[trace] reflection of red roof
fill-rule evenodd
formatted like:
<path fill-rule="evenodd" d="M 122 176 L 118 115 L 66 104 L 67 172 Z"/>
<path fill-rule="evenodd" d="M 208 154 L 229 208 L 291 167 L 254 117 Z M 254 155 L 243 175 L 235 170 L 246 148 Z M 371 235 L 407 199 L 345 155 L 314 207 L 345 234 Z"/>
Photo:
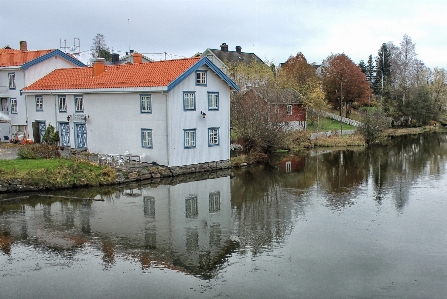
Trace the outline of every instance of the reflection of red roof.
<path fill-rule="evenodd" d="M 16 66 L 20 66 L 32 60 L 42 56 L 54 50 L 44 50 L 28 51 L 24 51 L 12 49 L 0 49 L 0 67 Z"/>
<path fill-rule="evenodd" d="M 94 77 L 92 67 L 84 68 L 79 68 L 57 69 L 41 79 L 24 89 L 25 90 L 55 90 L 78 89 L 126 88 L 127 87 L 153 87 L 166 86 L 182 74 L 201 59 L 199 58 L 190 58 L 186 59 L 181 59 L 142 63 L 140 64 L 125 64 L 109 66 L 104 66 L 104 72 Z"/>

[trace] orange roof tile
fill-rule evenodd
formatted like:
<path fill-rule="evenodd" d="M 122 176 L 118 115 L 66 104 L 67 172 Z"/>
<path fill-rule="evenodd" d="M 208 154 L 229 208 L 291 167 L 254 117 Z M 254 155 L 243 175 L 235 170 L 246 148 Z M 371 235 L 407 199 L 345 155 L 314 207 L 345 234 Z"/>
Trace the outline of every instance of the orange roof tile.
<path fill-rule="evenodd" d="M 12 49 L 0 49 L 0 67 L 16 66 L 20 66 L 30 61 L 46 54 L 54 50 L 46 50 L 24 51 Z"/>
<path fill-rule="evenodd" d="M 189 58 L 185 59 L 170 60 L 137 64 L 125 64 L 109 66 L 106 65 L 103 73 L 97 76 L 93 77 L 93 67 L 79 68 L 57 69 L 24 89 L 25 90 L 56 90 L 79 89 L 127 88 L 128 87 L 149 87 L 166 86 L 178 77 L 197 62 L 201 59 L 199 58 Z"/>

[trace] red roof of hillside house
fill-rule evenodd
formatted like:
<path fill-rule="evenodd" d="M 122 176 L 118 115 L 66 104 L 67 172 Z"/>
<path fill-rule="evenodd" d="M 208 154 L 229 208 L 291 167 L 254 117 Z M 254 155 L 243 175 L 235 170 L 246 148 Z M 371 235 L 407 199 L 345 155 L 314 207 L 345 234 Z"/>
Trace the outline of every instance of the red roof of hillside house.
<path fill-rule="evenodd" d="M 25 51 L 12 49 L 0 49 L 0 67 L 16 66 L 20 66 L 30 61 L 40 57 L 52 51 L 51 49 L 47 50 Z"/>
<path fill-rule="evenodd" d="M 109 66 L 100 61 L 95 62 L 92 67 L 82 68 L 57 69 L 36 82 L 24 88 L 24 91 L 37 90 L 60 90 L 83 89 L 99 89 L 118 88 L 141 87 L 157 87 L 166 86 L 180 76 L 187 70 L 200 60 L 200 58 L 183 59 L 171 60 L 132 64 L 125 64 Z"/>

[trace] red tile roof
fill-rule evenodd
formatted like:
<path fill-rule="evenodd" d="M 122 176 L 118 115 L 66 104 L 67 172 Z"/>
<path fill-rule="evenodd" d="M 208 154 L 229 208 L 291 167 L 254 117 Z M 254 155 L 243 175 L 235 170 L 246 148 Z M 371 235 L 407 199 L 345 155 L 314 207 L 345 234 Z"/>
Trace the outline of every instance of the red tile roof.
<path fill-rule="evenodd" d="M 170 60 L 137 64 L 125 64 L 109 66 L 106 65 L 103 73 L 97 76 L 93 77 L 93 67 L 79 68 L 57 69 L 24 89 L 25 90 L 56 90 L 79 89 L 127 88 L 128 87 L 151 87 L 166 86 L 182 74 L 201 59 L 199 58 L 189 58 L 185 59 Z"/>
<path fill-rule="evenodd" d="M 16 66 L 20 66 L 30 61 L 46 54 L 54 50 L 50 49 L 46 50 L 24 51 L 12 49 L 0 49 L 0 67 Z"/>

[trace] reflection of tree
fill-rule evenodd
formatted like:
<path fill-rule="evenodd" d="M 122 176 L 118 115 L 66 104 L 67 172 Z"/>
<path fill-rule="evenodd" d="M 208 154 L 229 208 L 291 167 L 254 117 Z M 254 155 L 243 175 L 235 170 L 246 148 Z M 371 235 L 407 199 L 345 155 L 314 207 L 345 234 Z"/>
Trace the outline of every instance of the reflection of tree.
<path fill-rule="evenodd" d="M 11 252 L 12 239 L 10 233 L 11 232 L 4 231 L 0 231 L 0 248 L 3 252 L 5 254 L 9 255 Z"/>
<path fill-rule="evenodd" d="M 290 175 L 282 176 L 273 169 L 270 168 L 260 172 L 255 168 L 250 168 L 239 172 L 237 177 L 233 178 L 232 183 L 232 200 L 234 223 L 238 224 L 234 229 L 234 234 L 236 234 L 243 245 L 251 247 L 254 255 L 258 254 L 266 248 L 283 241 L 287 235 L 291 232 L 296 216 L 303 213 L 303 207 L 305 203 L 302 202 L 296 189 L 286 188 L 282 187 L 282 179 L 294 177 Z"/>

